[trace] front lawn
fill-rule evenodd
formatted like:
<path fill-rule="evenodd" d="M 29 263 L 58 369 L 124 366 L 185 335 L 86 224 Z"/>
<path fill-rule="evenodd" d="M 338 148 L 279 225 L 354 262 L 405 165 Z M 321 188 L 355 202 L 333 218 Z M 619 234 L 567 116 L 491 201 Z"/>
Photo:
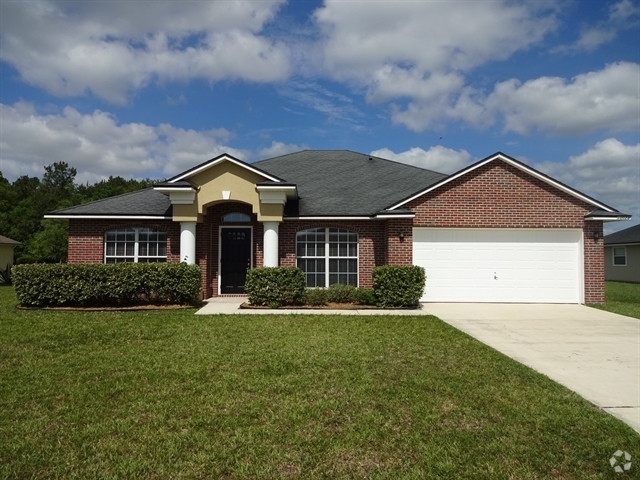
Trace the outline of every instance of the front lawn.
<path fill-rule="evenodd" d="M 433 317 L 375 316 L 194 316 L 192 310 L 155 312 L 97 313 L 14 310 L 15 296 L 11 287 L 0 287 L 0 478 L 521 478 L 626 478 L 637 473 L 635 460 L 630 473 L 616 476 L 608 460 L 618 448 L 640 459 L 640 437 L 629 427 L 559 385 L 474 340 Z"/>
<path fill-rule="evenodd" d="M 603 305 L 590 305 L 596 308 L 640 319 L 640 284 L 607 281 L 605 284 L 605 299 L 606 303 Z"/>

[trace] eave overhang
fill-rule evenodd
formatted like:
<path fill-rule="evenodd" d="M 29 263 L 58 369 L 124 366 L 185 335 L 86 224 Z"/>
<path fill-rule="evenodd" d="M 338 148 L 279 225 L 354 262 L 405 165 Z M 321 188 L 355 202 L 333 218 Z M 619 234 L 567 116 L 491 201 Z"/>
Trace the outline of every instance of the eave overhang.
<path fill-rule="evenodd" d="M 157 215 L 158 216 L 150 215 L 130 215 L 122 214 L 124 215 L 111 214 L 99 215 L 77 214 L 51 214 L 44 214 L 44 218 L 49 219 L 89 219 L 93 220 L 97 219 L 112 220 L 171 220 L 173 216 Z"/>

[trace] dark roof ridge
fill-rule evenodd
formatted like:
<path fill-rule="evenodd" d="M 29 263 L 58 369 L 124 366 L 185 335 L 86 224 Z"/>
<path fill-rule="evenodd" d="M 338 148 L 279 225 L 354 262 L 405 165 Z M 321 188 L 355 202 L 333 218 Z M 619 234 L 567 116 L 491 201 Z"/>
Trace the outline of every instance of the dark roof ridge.
<path fill-rule="evenodd" d="M 374 155 L 355 151 L 348 149 L 304 149 L 298 151 L 272 157 L 253 162 L 255 164 L 278 158 L 294 155 L 304 152 L 347 152 L 365 157 L 373 158 L 384 161 L 417 169 L 421 171 L 426 171 L 442 175 L 448 175 L 440 172 L 411 164 Z"/>

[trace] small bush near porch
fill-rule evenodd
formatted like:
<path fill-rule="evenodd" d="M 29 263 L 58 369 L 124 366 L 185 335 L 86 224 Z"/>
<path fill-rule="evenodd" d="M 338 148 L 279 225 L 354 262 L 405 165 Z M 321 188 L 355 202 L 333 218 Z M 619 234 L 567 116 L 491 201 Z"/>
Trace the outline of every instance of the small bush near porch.
<path fill-rule="evenodd" d="M 12 287 L 0 288 L 0 478 L 391 478 L 617 478 L 608 461 L 614 451 L 640 452 L 640 437 L 630 428 L 559 385 L 487 347 L 433 317 L 360 316 L 195 316 L 192 311 L 104 313 L 15 310 L 16 299 Z"/>

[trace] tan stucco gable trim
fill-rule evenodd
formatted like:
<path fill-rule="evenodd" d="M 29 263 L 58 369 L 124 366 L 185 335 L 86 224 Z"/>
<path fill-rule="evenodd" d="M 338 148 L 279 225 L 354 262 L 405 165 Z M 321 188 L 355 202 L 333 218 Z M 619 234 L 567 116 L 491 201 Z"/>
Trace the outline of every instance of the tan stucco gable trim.
<path fill-rule="evenodd" d="M 542 173 L 500 152 L 498 152 L 493 155 L 486 158 L 449 176 L 444 179 L 388 208 L 387 210 L 395 210 L 417 198 L 435 190 L 458 178 L 467 174 L 491 162 L 498 161 L 502 161 L 554 187 L 574 197 L 608 212 L 616 212 L 618 211 Z"/>
<path fill-rule="evenodd" d="M 265 180 L 276 182 L 282 182 L 283 180 L 277 177 L 225 153 L 221 155 L 177 175 L 165 182 L 171 184 L 183 180 L 191 179 L 198 174 L 223 162 L 230 162 L 253 173 L 261 176 Z"/>
<path fill-rule="evenodd" d="M 177 222 L 202 222 L 209 207 L 218 203 L 229 202 L 237 202 L 251 205 L 252 212 L 256 214 L 259 221 L 272 221 L 281 222 L 288 193 L 295 193 L 295 186 L 277 184 L 271 185 L 265 190 L 257 185 L 265 181 L 264 176 L 256 172 L 242 164 L 222 158 L 217 161 L 190 173 L 188 182 L 192 187 L 184 187 L 175 192 L 170 189 L 165 192 L 165 186 L 158 187 L 157 190 L 169 195 L 173 205 L 173 220 Z"/>

